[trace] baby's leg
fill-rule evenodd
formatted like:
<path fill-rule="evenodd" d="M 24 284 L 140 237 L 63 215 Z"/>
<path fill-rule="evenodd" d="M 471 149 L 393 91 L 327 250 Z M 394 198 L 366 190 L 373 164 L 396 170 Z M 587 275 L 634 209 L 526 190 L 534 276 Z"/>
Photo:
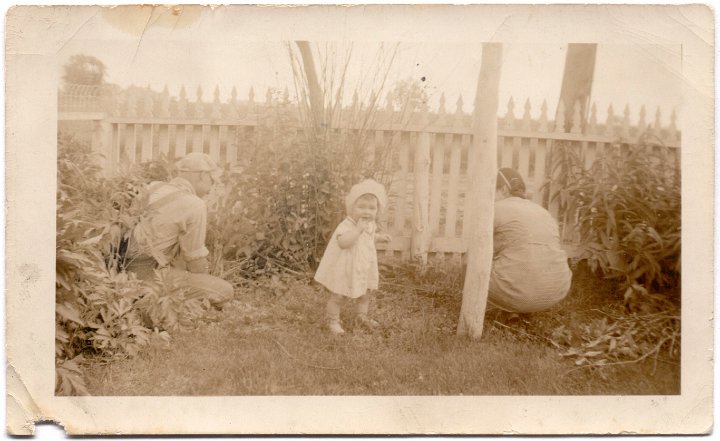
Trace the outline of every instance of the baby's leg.
<path fill-rule="evenodd" d="M 366 293 L 366 294 L 358 298 L 356 307 L 357 315 L 357 322 L 362 325 L 368 328 L 375 328 L 379 326 L 378 322 L 368 317 L 368 313 L 370 301 L 370 295 Z"/>
<path fill-rule="evenodd" d="M 340 323 L 340 314 L 341 308 L 345 300 L 345 297 L 341 295 L 333 293 L 331 293 L 327 303 L 326 310 L 328 322 L 328 326 L 331 332 L 335 334 L 340 334 L 344 333 Z"/>
<path fill-rule="evenodd" d="M 334 293 L 331 292 L 327 304 L 327 314 L 329 318 L 336 318 L 339 320 L 340 313 L 342 305 L 345 303 L 345 296 Z"/>
<path fill-rule="evenodd" d="M 367 316 L 369 308 L 370 300 L 370 295 L 366 293 L 366 294 L 362 296 L 357 299 L 356 310 L 358 316 Z"/>

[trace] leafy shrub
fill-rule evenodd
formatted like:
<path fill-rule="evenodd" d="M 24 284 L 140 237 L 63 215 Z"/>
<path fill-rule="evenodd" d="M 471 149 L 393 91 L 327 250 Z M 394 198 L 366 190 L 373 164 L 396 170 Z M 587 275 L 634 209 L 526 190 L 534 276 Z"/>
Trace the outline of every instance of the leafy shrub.
<path fill-rule="evenodd" d="M 58 213 L 56 255 L 56 357 L 57 393 L 83 393 L 84 387 L 78 376 L 79 365 L 84 355 L 89 354 L 107 357 L 135 354 L 139 346 L 146 343 L 150 331 L 144 327 L 132 303 L 143 294 L 143 289 L 137 280 L 124 273 L 110 273 L 105 259 L 96 246 L 77 241 L 86 236 L 77 234 L 79 229 L 86 231 L 94 229 L 99 226 L 88 226 L 89 220 L 82 220 L 83 214 L 78 212 L 62 212 L 67 203 L 59 204 Z"/>
<path fill-rule="evenodd" d="M 223 179 L 224 186 L 211 199 L 208 241 L 214 245 L 216 266 L 222 262 L 221 257 L 242 261 L 240 272 L 249 277 L 287 272 L 303 273 L 312 270 L 318 263 L 331 233 L 345 215 L 344 196 L 353 184 L 366 177 L 381 179 L 387 171 L 384 162 L 377 162 L 384 153 L 373 156 L 367 154 L 368 133 L 362 130 L 351 132 L 336 132 L 329 129 L 320 133 L 309 130 L 297 129 L 299 116 L 297 106 L 277 97 L 272 109 L 256 129 L 252 144 L 244 146 L 245 155 L 241 162 L 242 173 L 233 173 L 230 169 Z M 216 275 L 224 272 L 215 270 Z"/>
<path fill-rule="evenodd" d="M 345 215 L 344 196 L 353 184 L 364 178 L 373 178 L 387 185 L 394 150 L 392 141 L 369 150 L 370 142 L 375 143 L 375 132 L 371 130 L 379 105 L 379 100 L 397 50 L 397 44 L 388 50 L 381 45 L 376 63 L 356 88 L 351 106 L 344 106 L 343 91 L 347 89 L 348 69 L 353 50 L 331 44 L 318 45 L 314 52 L 320 55 L 317 65 L 312 59 L 310 47 L 304 53 L 300 43 L 287 45 L 298 98 L 291 101 L 287 90 L 273 93 L 270 100 L 273 105 L 266 107 L 250 136 L 239 139 L 238 150 L 244 152 L 240 162 L 241 173 L 225 173 L 224 186 L 211 201 L 208 234 L 213 250 L 213 273 L 217 275 L 241 274 L 246 277 L 290 273 L 304 273 L 316 268 L 331 233 Z M 421 91 L 409 86 L 398 88 L 391 98 L 394 104 L 407 108 L 412 98 L 421 98 Z M 222 258 L 230 258 L 235 263 L 228 263 Z"/>
<path fill-rule="evenodd" d="M 193 320 L 202 316 L 210 307 L 209 300 L 190 296 L 188 292 L 188 287 L 182 283 L 174 273 L 157 271 L 155 280 L 146 289 L 146 293 L 137 302 L 136 306 L 142 313 L 146 325 L 152 328 L 175 330 L 192 326 Z"/>
<path fill-rule="evenodd" d="M 674 150 L 642 141 L 636 147 L 614 143 L 599 154 L 588 170 L 583 167 L 581 154 L 568 143 L 556 145 L 553 152 L 554 161 L 553 168 L 560 189 L 551 197 L 559 201 L 561 212 L 567 222 L 574 223 L 583 249 L 581 258 L 585 258 L 593 269 L 608 277 L 622 279 L 622 289 L 626 290 L 635 285 L 640 285 L 649 290 L 677 293 L 680 275 L 681 202 L 679 165 Z"/>
<path fill-rule="evenodd" d="M 197 313 L 197 305 L 178 295 L 179 302 L 171 303 L 163 299 L 176 294 L 177 288 L 170 280 L 160 278 L 153 284 L 142 283 L 131 274 L 118 271 L 117 262 L 112 259 L 122 240 L 122 233 L 141 221 L 140 210 L 133 202 L 137 197 L 142 197 L 143 185 L 154 176 L 160 179 L 167 168 L 165 163 L 144 164 L 113 179 L 102 178 L 90 147 L 62 134 L 58 140 L 58 180 L 56 229 L 56 392 L 62 394 L 86 393 L 81 367 L 84 357 L 90 356 L 108 359 L 135 355 L 142 345 L 147 344 L 153 334 L 150 327 L 173 328 L 186 317 Z M 166 333 L 157 332 L 162 339 L 170 338 Z"/>

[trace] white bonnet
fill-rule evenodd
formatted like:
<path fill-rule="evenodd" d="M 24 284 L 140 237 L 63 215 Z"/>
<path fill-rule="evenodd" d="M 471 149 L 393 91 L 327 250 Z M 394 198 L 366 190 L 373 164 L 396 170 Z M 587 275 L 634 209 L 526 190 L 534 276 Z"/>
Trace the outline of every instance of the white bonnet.
<path fill-rule="evenodd" d="M 366 179 L 352 187 L 345 199 L 346 211 L 349 214 L 355 201 L 361 196 L 365 194 L 372 194 L 377 198 L 379 207 L 377 208 L 381 209 L 387 205 L 387 196 L 383 185 L 372 179 Z"/>

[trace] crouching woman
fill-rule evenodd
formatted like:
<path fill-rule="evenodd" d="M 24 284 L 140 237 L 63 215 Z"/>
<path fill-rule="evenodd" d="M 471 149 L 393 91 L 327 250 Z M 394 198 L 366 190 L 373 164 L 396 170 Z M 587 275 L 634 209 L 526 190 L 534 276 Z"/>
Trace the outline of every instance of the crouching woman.
<path fill-rule="evenodd" d="M 567 260 L 567 255 L 560 245 L 558 224 L 546 209 L 525 198 L 525 184 L 519 173 L 510 168 L 501 168 L 498 173 L 496 183 L 494 222 L 494 253 L 488 300 L 489 306 L 516 313 L 531 313 L 548 309 L 563 299 L 569 291 L 572 276 Z"/>

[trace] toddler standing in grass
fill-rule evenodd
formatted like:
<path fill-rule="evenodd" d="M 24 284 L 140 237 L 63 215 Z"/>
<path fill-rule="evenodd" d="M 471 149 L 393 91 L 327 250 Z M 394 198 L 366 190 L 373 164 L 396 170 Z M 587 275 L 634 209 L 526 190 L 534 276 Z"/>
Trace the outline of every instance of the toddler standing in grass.
<path fill-rule="evenodd" d="M 383 185 L 371 179 L 367 179 L 353 186 L 345 199 L 347 216 L 338 226 L 331 237 L 314 278 L 331 292 L 327 305 L 328 328 L 332 334 L 344 334 L 340 321 L 340 310 L 346 298 L 357 299 L 357 309 L 356 323 L 369 328 L 375 328 L 379 326 L 378 322 L 368 317 L 370 297 L 367 290 L 378 289 L 379 275 L 375 242 L 389 242 L 390 235 L 377 233 L 376 219 L 380 210 L 385 207 L 387 199 Z"/>

